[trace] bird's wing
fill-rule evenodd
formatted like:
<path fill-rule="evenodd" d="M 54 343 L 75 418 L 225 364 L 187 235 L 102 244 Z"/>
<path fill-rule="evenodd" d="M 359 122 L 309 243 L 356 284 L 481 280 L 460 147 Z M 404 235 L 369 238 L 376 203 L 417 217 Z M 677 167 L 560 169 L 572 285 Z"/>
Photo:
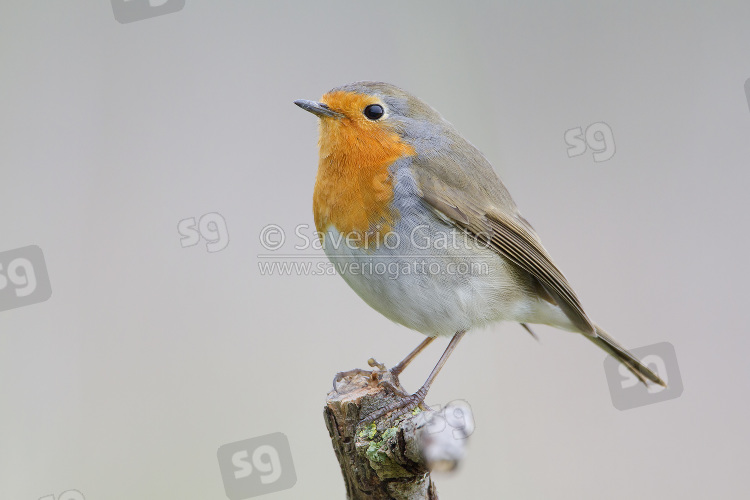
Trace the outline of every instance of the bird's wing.
<path fill-rule="evenodd" d="M 533 276 L 551 296 L 566 315 L 584 334 L 596 337 L 595 327 L 584 311 L 575 293 L 566 279 L 554 263 L 531 226 L 521 217 L 507 191 L 485 158 L 477 151 L 478 157 L 470 158 L 475 162 L 482 162 L 479 166 L 480 175 L 469 175 L 463 166 L 454 163 L 449 175 L 441 175 L 448 165 L 436 165 L 435 158 L 421 165 L 415 162 L 412 170 L 423 201 L 444 220 L 468 232 L 488 244 L 493 250 Z"/>

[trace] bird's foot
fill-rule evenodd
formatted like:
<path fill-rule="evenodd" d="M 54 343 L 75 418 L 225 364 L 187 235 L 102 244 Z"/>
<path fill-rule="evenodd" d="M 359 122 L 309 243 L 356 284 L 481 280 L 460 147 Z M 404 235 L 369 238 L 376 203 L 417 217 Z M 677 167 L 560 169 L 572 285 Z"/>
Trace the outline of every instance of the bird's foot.
<path fill-rule="evenodd" d="M 370 367 L 376 367 L 381 371 L 387 371 L 387 370 L 384 364 L 378 362 L 373 358 L 369 358 L 367 362 Z"/>
<path fill-rule="evenodd" d="M 372 413 L 360 421 L 360 425 L 368 425 L 388 415 L 388 421 L 390 422 L 403 415 L 414 410 L 418 406 L 424 410 L 430 410 L 424 403 L 427 391 L 422 388 L 414 394 L 404 397 L 395 402 Z"/>

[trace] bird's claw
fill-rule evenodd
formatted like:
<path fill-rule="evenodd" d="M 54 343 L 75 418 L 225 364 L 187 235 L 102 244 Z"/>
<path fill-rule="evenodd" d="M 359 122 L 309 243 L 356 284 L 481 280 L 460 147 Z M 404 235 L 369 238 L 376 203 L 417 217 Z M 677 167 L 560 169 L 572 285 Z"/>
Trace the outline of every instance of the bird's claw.
<path fill-rule="evenodd" d="M 376 361 L 374 358 L 369 358 L 367 362 L 370 367 L 376 367 L 381 371 L 387 371 L 385 365 Z"/>
<path fill-rule="evenodd" d="M 389 423 L 418 407 L 423 410 L 429 410 L 428 406 L 424 404 L 424 401 L 426 393 L 421 390 L 416 393 L 405 397 L 385 407 L 375 411 L 360 421 L 360 425 L 368 425 L 382 418 L 389 414 L 388 421 Z"/>

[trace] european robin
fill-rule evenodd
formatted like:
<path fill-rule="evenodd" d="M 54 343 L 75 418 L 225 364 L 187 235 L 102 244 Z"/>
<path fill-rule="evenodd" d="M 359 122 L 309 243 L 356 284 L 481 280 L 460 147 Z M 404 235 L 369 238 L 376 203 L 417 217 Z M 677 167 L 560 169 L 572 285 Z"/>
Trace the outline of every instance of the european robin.
<path fill-rule="evenodd" d="M 533 336 L 528 324 L 544 324 L 582 335 L 621 362 L 645 385 L 648 381 L 664 386 L 664 382 L 590 319 L 568 281 L 554 263 L 531 225 L 522 217 L 511 196 L 484 155 L 434 109 L 416 97 L 389 83 L 362 81 L 338 87 L 325 94 L 319 102 L 298 99 L 295 104 L 319 117 L 319 162 L 313 197 L 314 221 L 325 252 L 341 276 L 365 302 L 388 318 L 428 336 L 416 349 L 390 371 L 396 376 L 437 336 L 452 336 L 450 343 L 423 386 L 411 396 L 372 414 L 365 421 L 372 421 L 389 413 L 401 414 L 422 403 L 433 380 L 468 329 L 506 320 L 522 324 Z"/>

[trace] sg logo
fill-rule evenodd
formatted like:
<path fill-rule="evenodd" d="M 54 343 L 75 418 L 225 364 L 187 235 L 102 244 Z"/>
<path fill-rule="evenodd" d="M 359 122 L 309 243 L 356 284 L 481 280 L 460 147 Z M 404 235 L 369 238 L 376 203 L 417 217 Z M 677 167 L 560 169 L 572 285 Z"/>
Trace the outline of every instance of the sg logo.
<path fill-rule="evenodd" d="M 182 10 L 185 4 L 185 0 L 111 0 L 114 16 L 117 21 L 123 24 L 145 19 Z"/>
<path fill-rule="evenodd" d="M 601 162 L 611 159 L 615 153 L 615 144 L 612 131 L 608 124 L 604 122 L 596 122 L 587 127 L 584 134 L 582 127 L 578 127 L 567 130 L 564 135 L 565 140 L 569 147 L 567 151 L 568 157 L 570 158 L 582 155 L 590 148 L 594 151 L 593 158 L 595 162 Z"/>
<path fill-rule="evenodd" d="M 446 405 L 444 409 L 439 405 L 429 405 L 434 411 L 421 412 L 420 416 L 425 419 L 426 425 L 424 428 L 428 434 L 435 434 L 445 432 L 450 432 L 453 438 L 461 440 L 468 438 L 473 433 L 475 426 L 472 409 L 467 402 L 463 400 L 454 400 Z"/>
<path fill-rule="evenodd" d="M 197 222 L 197 229 L 196 227 L 196 218 L 189 218 L 179 221 L 178 226 L 178 232 L 182 237 L 180 242 L 182 247 L 184 248 L 196 245 L 200 242 L 202 236 L 206 241 L 206 250 L 211 253 L 220 251 L 226 248 L 229 243 L 229 238 L 226 221 L 219 213 L 209 213 L 202 216 Z"/>
<path fill-rule="evenodd" d="M 11 309 L 45 301 L 50 298 L 52 292 L 42 251 L 36 244 L 0 253 L 0 311 Z"/>
<path fill-rule="evenodd" d="M 226 494 L 230 500 L 242 500 L 291 488 L 296 484 L 296 474 L 287 437 L 282 433 L 275 433 L 223 445 L 218 449 L 217 456 Z"/>
<path fill-rule="evenodd" d="M 671 343 L 664 342 L 632 350 L 633 354 L 642 361 L 642 363 L 658 374 L 667 383 L 667 388 L 651 383 L 647 388 L 626 368 L 609 355 L 605 360 L 604 365 L 613 404 L 618 410 L 625 410 L 673 399 L 679 397 L 683 391 L 683 387 L 674 347 Z"/>
<path fill-rule="evenodd" d="M 67 490 L 59 495 L 56 499 L 55 495 L 51 494 L 43 497 L 38 500 L 41 500 L 85 500 L 84 496 L 80 491 L 76 490 Z"/>

